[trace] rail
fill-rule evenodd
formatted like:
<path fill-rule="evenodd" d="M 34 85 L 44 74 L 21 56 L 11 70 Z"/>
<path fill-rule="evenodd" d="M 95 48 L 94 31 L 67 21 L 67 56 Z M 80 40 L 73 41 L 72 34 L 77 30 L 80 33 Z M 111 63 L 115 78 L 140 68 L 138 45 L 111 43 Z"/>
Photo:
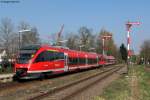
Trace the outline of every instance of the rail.
<path fill-rule="evenodd" d="M 29 100 L 38 100 L 52 95 L 58 93 L 56 92 L 60 92 L 68 88 L 70 88 L 83 82 L 91 79 L 94 77 L 96 77 L 100 75 L 104 75 L 102 74 L 109 72 L 107 73 L 109 74 L 105 75 L 99 79 L 97 80 L 101 80 L 109 76 L 115 72 L 122 68 L 122 67 L 113 68 L 115 67 L 111 68 L 99 73 L 97 73 L 88 77 L 81 79 L 78 80 L 64 85 L 59 87 L 54 88 L 48 91 L 44 91 L 38 95 L 34 97 L 29 98 Z M 64 99 L 64 100 L 72 96 L 77 93 L 75 90 L 75 92 L 60 99 Z M 80 91 L 85 88 L 86 88 L 95 83 L 96 82 L 92 82 L 92 83 L 84 87 L 82 87 L 78 90 L 76 91 Z"/>

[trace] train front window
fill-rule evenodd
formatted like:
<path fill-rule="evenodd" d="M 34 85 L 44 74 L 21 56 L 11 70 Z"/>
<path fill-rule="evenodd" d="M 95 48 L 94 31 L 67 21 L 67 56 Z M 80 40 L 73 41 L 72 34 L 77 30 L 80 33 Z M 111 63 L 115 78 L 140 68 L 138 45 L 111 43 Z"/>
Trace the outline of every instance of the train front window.
<path fill-rule="evenodd" d="M 22 47 L 21 47 L 19 51 L 19 54 L 17 58 L 17 63 L 24 64 L 29 62 L 29 61 L 34 55 L 40 47 L 40 45 L 30 45 Z"/>
<path fill-rule="evenodd" d="M 29 62 L 29 61 L 33 56 L 36 52 L 36 50 L 20 50 L 19 54 L 17 58 L 17 63 L 24 64 Z"/>
<path fill-rule="evenodd" d="M 20 53 L 18 58 L 17 59 L 17 63 L 23 64 L 28 63 L 28 62 L 32 57 L 33 54 L 31 53 Z"/>

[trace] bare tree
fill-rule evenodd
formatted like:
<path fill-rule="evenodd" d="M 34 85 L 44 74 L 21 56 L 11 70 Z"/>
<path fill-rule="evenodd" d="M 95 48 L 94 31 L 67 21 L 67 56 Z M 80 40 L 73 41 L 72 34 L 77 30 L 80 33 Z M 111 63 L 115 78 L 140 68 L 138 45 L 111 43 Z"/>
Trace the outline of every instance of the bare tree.
<path fill-rule="evenodd" d="M 20 37 L 21 42 L 20 40 L 21 44 L 20 42 L 21 46 L 23 46 L 31 44 L 36 44 L 40 43 L 40 40 L 37 28 L 35 27 L 31 27 L 28 23 L 24 22 L 21 22 L 18 27 L 20 31 L 21 30 L 29 30 L 31 31 L 23 32 L 21 33 L 19 39 Z"/>
<path fill-rule="evenodd" d="M 145 40 L 141 47 L 140 55 L 143 59 L 144 58 L 145 63 L 149 63 L 148 62 L 150 63 L 150 40 L 146 40 L 146 42 Z"/>
<path fill-rule="evenodd" d="M 78 50 L 79 49 L 79 45 L 78 47 L 80 41 L 79 40 L 79 36 L 77 35 L 73 35 L 75 34 L 72 33 L 68 34 L 67 40 L 68 40 L 66 44 L 66 46 L 70 48 L 71 49 Z"/>
<path fill-rule="evenodd" d="M 89 42 L 90 44 L 90 40 L 92 36 L 92 30 L 87 28 L 88 27 L 81 27 L 79 30 L 79 35 L 81 43 L 81 45 L 85 45 L 84 46 L 83 50 L 86 51 L 88 51 L 90 47 Z"/>
<path fill-rule="evenodd" d="M 18 28 L 19 30 L 23 30 L 30 29 L 31 25 L 30 27 L 30 24 L 24 21 L 21 21 L 19 24 Z"/>
<path fill-rule="evenodd" d="M 3 46 L 4 47 L 9 58 L 12 51 L 12 48 L 10 48 L 12 43 L 13 37 L 15 37 L 14 31 L 12 30 L 14 30 L 14 26 L 12 22 L 11 23 L 11 19 L 7 18 L 3 18 L 1 21 L 0 26 L 0 32 L 1 38 L 0 36 L 1 46 Z"/>
<path fill-rule="evenodd" d="M 97 35 L 95 39 L 96 41 L 95 45 L 96 43 L 95 49 L 96 47 L 96 52 L 100 54 L 102 54 L 102 41 L 100 37 L 100 33 L 99 35 Z"/>
<path fill-rule="evenodd" d="M 22 46 L 24 46 L 30 44 L 38 44 L 39 42 L 39 35 L 36 27 L 33 28 L 32 27 L 30 32 L 24 32 L 22 35 Z"/>
<path fill-rule="evenodd" d="M 10 45 L 11 44 L 9 48 L 10 50 L 11 48 L 11 56 L 14 57 L 18 50 L 18 33 L 14 33 L 12 36 L 10 41 L 11 41 Z"/>

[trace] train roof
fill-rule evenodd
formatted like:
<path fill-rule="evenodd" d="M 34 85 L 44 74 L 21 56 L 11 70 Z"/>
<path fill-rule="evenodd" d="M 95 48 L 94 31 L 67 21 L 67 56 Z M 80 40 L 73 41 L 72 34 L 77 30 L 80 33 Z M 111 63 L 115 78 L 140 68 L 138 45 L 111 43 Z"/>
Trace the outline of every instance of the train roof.
<path fill-rule="evenodd" d="M 72 50 L 66 47 L 56 46 L 43 45 L 40 47 L 47 48 L 60 51 L 61 52 L 66 52 L 70 53 L 70 56 L 73 56 L 77 54 L 77 53 L 81 56 L 87 55 L 88 56 L 92 58 L 96 55 L 99 55 L 96 53 L 90 52 L 86 52 L 82 51 Z"/>
<path fill-rule="evenodd" d="M 20 50 L 39 50 L 37 49 L 44 48 L 42 49 L 46 48 L 54 50 L 61 52 L 67 52 L 71 54 L 71 56 L 72 56 L 76 55 L 77 51 L 80 56 L 87 55 L 87 56 L 92 58 L 96 55 L 100 57 L 104 55 L 100 54 L 99 54 L 91 52 L 86 52 L 82 51 L 72 50 L 67 47 L 57 46 L 46 45 L 40 44 L 36 44 L 32 45 L 28 45 L 21 48 Z M 106 56 L 105 54 L 104 58 L 109 59 L 116 59 L 112 56 Z"/>

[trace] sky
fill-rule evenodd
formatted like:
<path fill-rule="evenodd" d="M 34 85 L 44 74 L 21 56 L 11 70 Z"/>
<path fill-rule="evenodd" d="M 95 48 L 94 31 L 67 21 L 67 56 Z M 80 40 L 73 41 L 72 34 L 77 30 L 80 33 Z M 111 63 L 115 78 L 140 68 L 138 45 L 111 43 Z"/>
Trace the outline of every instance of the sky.
<path fill-rule="evenodd" d="M 126 31 L 125 23 L 128 21 L 134 22 L 135 21 L 140 21 L 142 25 L 136 26 L 136 25 L 132 27 L 131 36 L 131 48 L 136 52 L 134 53 L 139 53 L 141 45 L 142 44 L 144 40 L 150 39 L 150 6 L 150 0 L 0 0 L 0 20 L 3 18 L 7 17 L 11 19 L 13 23 L 17 26 L 21 21 L 24 21 L 29 23 L 33 26 L 37 27 L 41 37 L 46 36 L 55 33 L 59 31 L 62 24 L 64 24 L 64 30 L 62 34 L 70 33 L 71 32 L 75 32 L 77 33 L 80 27 L 85 26 L 93 30 L 93 33 L 98 33 L 103 28 L 113 33 L 113 38 L 118 47 L 122 44 L 122 43 L 127 44 L 126 39 L 127 32 Z M 1 2 L 3 1 L 19 1 L 17 2 L 11 2 L 7 3 Z"/>

